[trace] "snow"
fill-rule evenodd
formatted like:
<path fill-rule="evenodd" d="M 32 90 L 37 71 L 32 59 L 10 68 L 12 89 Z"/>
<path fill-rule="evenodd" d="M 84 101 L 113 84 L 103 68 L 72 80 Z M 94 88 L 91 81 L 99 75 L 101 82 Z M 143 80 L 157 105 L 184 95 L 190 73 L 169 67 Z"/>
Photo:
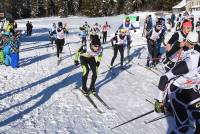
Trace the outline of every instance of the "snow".
<path fill-rule="evenodd" d="M 100 109 L 106 113 L 99 114 L 96 110 L 82 94 L 74 87 L 81 85 L 81 67 L 74 68 L 72 56 L 69 50 L 73 53 L 77 51 L 80 46 L 80 39 L 78 36 L 79 28 L 86 20 L 91 26 L 96 22 L 102 25 L 106 20 L 111 25 L 111 29 L 108 33 L 110 39 L 112 34 L 113 35 L 123 20 L 124 15 L 118 15 L 120 16 L 94 18 L 80 17 L 79 16 L 66 18 L 52 17 L 17 20 L 18 25 L 18 29 L 25 30 L 25 25 L 27 21 L 31 21 L 33 25 L 33 34 L 30 38 L 25 35 L 22 36 L 22 43 L 20 49 L 20 68 L 15 69 L 1 65 L 0 82 L 0 133 L 13 134 L 90 134 L 163 134 L 168 132 L 169 128 L 173 126 L 170 119 L 166 118 L 150 124 L 143 123 L 161 114 L 154 113 L 112 130 L 110 128 L 149 111 L 153 110 L 153 105 L 145 101 L 145 99 L 153 100 L 157 95 L 157 86 L 159 78 L 162 73 L 158 71 L 159 76 L 152 72 L 136 64 L 145 65 L 147 52 L 146 44 L 146 40 L 141 36 L 142 28 L 136 32 L 133 36 L 134 41 L 132 45 L 131 54 L 132 61 L 127 66 L 127 70 L 122 70 L 117 66 L 113 71 L 115 75 L 108 71 L 108 66 L 112 57 L 113 51 L 109 43 L 103 45 L 104 49 L 104 57 L 99 69 L 99 74 L 96 85 L 99 95 L 109 106 L 114 108 L 114 110 L 107 110 L 98 100 L 93 97 L 92 98 Z M 63 61 L 57 67 L 56 47 L 49 46 L 48 35 L 48 30 L 53 22 L 59 21 L 66 22 L 69 28 L 69 35 L 66 40 L 70 44 L 64 46 Z M 139 13 L 142 15 L 141 20 L 149 13 Z M 114 64 L 119 64 L 119 55 Z"/>

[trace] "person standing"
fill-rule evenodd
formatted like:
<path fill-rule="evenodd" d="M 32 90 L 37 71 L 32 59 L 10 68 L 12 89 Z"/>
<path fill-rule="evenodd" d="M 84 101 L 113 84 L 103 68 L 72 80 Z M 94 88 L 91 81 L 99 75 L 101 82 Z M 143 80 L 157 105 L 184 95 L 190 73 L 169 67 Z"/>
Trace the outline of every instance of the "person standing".
<path fill-rule="evenodd" d="M 92 37 L 91 43 L 86 45 L 87 46 L 81 46 L 77 53 L 75 54 L 74 61 L 74 62 L 77 67 L 79 63 L 79 59 L 80 59 L 80 63 L 82 67 L 83 71 L 82 78 L 82 91 L 87 95 L 91 92 L 96 93 L 95 84 L 97 77 L 98 68 L 102 59 L 103 53 L 103 48 L 102 48 L 100 40 L 98 36 L 96 35 L 93 36 L 95 37 Z M 92 74 L 92 78 L 91 83 L 89 88 L 88 90 L 87 85 L 88 75 L 91 68 Z"/>
<path fill-rule="evenodd" d="M 125 18 L 125 22 L 121 24 L 119 28 L 118 29 L 118 30 L 122 29 L 126 29 L 127 41 L 127 58 L 129 61 L 130 50 L 131 46 L 130 45 L 132 41 L 131 40 L 130 30 L 134 30 L 135 32 L 135 27 L 133 25 L 130 21 L 130 19 L 131 18 L 127 17 Z"/>
<path fill-rule="evenodd" d="M 176 122 L 176 126 L 172 132 L 169 134 L 199 134 L 200 132 L 200 83 L 199 85 L 200 77 L 200 47 L 198 44 L 198 36 L 196 32 L 190 32 L 186 38 L 186 41 L 184 45 L 189 49 L 183 53 L 185 58 L 177 64 L 169 71 L 160 77 L 160 80 L 158 86 L 159 91 L 157 99 L 155 103 L 155 111 L 159 113 L 164 111 L 164 113 L 168 112 L 172 113 L 173 116 Z"/>
<path fill-rule="evenodd" d="M 111 61 L 110 67 L 112 68 L 113 66 L 113 64 L 117 56 L 118 51 L 120 52 L 121 58 L 121 63 L 120 61 L 121 68 L 125 68 L 123 67 L 124 53 L 124 49 L 127 43 L 127 39 L 126 30 L 124 29 L 120 29 L 118 33 L 120 34 L 114 35 L 116 36 L 112 38 L 111 41 L 112 46 L 114 51 L 114 54 Z"/>
<path fill-rule="evenodd" d="M 168 42 L 165 46 L 166 54 L 166 58 L 163 60 L 164 68 L 166 72 L 170 70 L 176 63 L 182 59 L 182 55 L 185 50 L 188 50 L 186 49 L 188 48 L 184 47 L 186 36 L 187 38 L 188 33 L 192 31 L 192 22 L 189 20 L 184 20 L 182 23 L 181 30 L 174 33 Z"/>
<path fill-rule="evenodd" d="M 149 54 L 147 58 L 147 62 L 146 66 L 149 67 L 150 67 L 150 61 L 152 60 L 151 66 L 154 67 L 155 67 L 159 60 L 158 58 L 159 54 L 159 44 L 161 44 L 162 40 L 163 42 L 165 32 L 163 28 L 162 29 L 162 24 L 160 23 L 156 23 L 156 26 L 151 30 L 147 33 L 147 45 Z"/>
<path fill-rule="evenodd" d="M 49 39 L 52 45 L 55 40 L 57 35 L 56 36 L 56 32 L 57 28 L 56 23 L 53 23 L 50 29 L 49 30 Z"/>
<path fill-rule="evenodd" d="M 111 28 L 110 25 L 109 26 L 107 20 L 104 25 L 102 27 L 103 40 L 103 44 L 107 42 L 107 33 L 109 28 Z"/>
<path fill-rule="evenodd" d="M 56 40 L 57 54 L 58 60 L 61 60 L 60 55 L 61 52 L 62 54 L 64 44 L 65 42 L 65 28 L 63 27 L 63 23 L 62 22 L 58 22 L 58 28 L 56 30 L 56 36 L 57 34 Z"/>

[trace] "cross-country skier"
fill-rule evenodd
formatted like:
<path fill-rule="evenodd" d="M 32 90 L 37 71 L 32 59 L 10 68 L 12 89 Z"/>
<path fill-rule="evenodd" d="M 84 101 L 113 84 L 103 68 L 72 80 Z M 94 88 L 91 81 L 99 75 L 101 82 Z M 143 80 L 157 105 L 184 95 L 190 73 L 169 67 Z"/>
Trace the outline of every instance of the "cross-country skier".
<path fill-rule="evenodd" d="M 159 89 L 159 94 L 157 99 L 158 99 L 155 103 L 155 111 L 158 112 L 164 112 L 166 108 L 170 110 L 175 118 L 176 124 L 175 131 L 174 129 L 172 133 L 169 134 L 199 134 L 200 132 L 200 76 L 200 47 L 198 44 L 198 36 L 196 32 L 190 32 L 186 38 L 185 46 L 190 50 L 185 51 L 184 54 L 184 59 L 178 63 L 169 71 L 162 76 L 161 76 L 158 87 Z"/>
<path fill-rule="evenodd" d="M 126 29 L 127 33 L 126 31 L 127 39 L 127 58 L 129 61 L 129 55 L 131 46 L 130 45 L 132 41 L 131 40 L 130 30 L 134 30 L 135 32 L 135 28 L 131 22 L 129 17 L 126 17 L 125 20 L 126 21 L 122 23 L 118 29 L 118 30 L 122 29 Z"/>
<path fill-rule="evenodd" d="M 127 43 L 127 40 L 126 29 L 120 29 L 117 35 L 111 39 L 111 43 L 114 51 L 114 54 L 111 61 L 110 67 L 112 68 L 113 66 L 113 64 L 117 56 L 119 50 L 121 57 L 121 64 L 120 62 L 122 69 L 123 67 L 124 53 L 124 49 Z"/>
<path fill-rule="evenodd" d="M 146 66 L 148 67 L 153 66 L 153 67 L 158 63 L 159 59 L 158 60 L 159 50 L 159 44 L 161 44 L 162 40 L 163 42 L 165 32 L 163 28 L 162 29 L 162 24 L 160 23 L 156 23 L 156 26 L 150 30 L 147 34 L 147 42 L 148 50 L 149 54 L 147 58 L 147 62 Z M 150 61 L 152 61 L 151 65 L 150 66 Z"/>
<path fill-rule="evenodd" d="M 107 33 L 109 28 L 111 28 L 107 21 L 106 21 L 104 25 L 102 27 L 103 41 L 103 43 L 106 43 L 107 41 Z"/>
<path fill-rule="evenodd" d="M 90 33 L 90 40 L 92 40 L 92 36 L 93 38 L 96 34 L 98 37 L 99 38 L 101 38 L 101 30 L 99 29 L 101 29 L 99 25 L 97 24 L 99 23 L 95 23 L 95 25 L 91 28 Z"/>
<path fill-rule="evenodd" d="M 85 30 L 88 37 L 89 35 L 90 27 L 87 21 L 85 21 L 85 24 L 82 26 Z"/>
<path fill-rule="evenodd" d="M 87 33 L 84 27 L 80 27 L 80 31 L 81 31 L 79 34 L 80 38 L 81 36 L 81 41 L 82 45 L 86 45 L 87 43 Z"/>
<path fill-rule="evenodd" d="M 56 35 L 57 37 L 56 32 L 57 28 L 56 23 L 53 23 L 50 29 L 49 30 L 49 38 L 51 42 L 52 45 L 53 43 L 56 39 Z"/>
<path fill-rule="evenodd" d="M 59 58 L 60 54 L 61 52 L 62 54 L 64 44 L 65 42 L 65 26 L 64 28 L 62 22 L 58 22 L 58 28 L 56 30 L 57 37 L 56 40 L 57 54 L 58 59 L 60 60 L 60 56 Z"/>
<path fill-rule="evenodd" d="M 165 46 L 166 52 L 166 58 L 163 60 L 164 68 L 166 72 L 170 70 L 175 64 L 177 62 L 181 60 L 182 54 L 184 50 L 188 50 L 186 49 L 188 48 L 184 47 L 185 40 L 189 32 L 192 31 L 192 22 L 189 20 L 184 20 L 181 27 L 181 30 L 174 33 L 168 42 Z"/>
<path fill-rule="evenodd" d="M 101 45 L 99 37 L 96 35 L 93 36 L 95 37 L 92 37 L 91 43 L 86 45 L 87 46 L 81 46 L 81 47 L 75 55 L 74 60 L 76 67 L 79 63 L 79 59 L 80 59 L 80 63 L 82 67 L 83 71 L 82 80 L 82 89 L 87 95 L 90 91 L 92 92 L 96 92 L 95 88 L 95 84 L 97 77 L 98 68 L 102 59 L 102 55 L 103 49 Z M 92 78 L 91 83 L 89 88 L 88 90 L 87 85 L 88 75 L 91 68 L 92 74 Z"/>

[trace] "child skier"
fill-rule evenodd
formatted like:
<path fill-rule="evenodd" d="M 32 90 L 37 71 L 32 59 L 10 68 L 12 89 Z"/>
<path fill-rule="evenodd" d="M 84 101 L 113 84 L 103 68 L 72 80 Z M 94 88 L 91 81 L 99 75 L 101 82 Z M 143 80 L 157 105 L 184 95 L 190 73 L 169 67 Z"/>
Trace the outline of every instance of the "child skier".
<path fill-rule="evenodd" d="M 76 54 L 74 60 L 76 67 L 79 63 L 79 59 L 80 59 L 80 63 L 82 67 L 83 71 L 82 80 L 82 89 L 85 94 L 88 94 L 90 91 L 95 93 L 96 92 L 95 88 L 95 84 L 97 77 L 98 68 L 102 59 L 102 54 L 103 48 L 101 46 L 100 40 L 97 35 L 96 35 L 92 37 L 91 43 L 86 45 L 87 46 L 81 46 L 81 47 Z M 89 71 L 89 67 L 92 71 L 92 78 L 91 83 L 89 89 L 87 87 L 87 82 Z"/>

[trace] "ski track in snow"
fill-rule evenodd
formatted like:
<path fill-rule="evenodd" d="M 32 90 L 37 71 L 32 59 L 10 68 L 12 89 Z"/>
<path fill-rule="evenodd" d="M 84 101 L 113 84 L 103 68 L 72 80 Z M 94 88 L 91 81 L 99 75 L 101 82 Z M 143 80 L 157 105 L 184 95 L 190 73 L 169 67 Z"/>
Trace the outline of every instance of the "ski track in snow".
<path fill-rule="evenodd" d="M 100 65 L 99 72 L 99 76 L 96 83 L 96 87 L 101 98 L 111 107 L 116 108 L 113 110 L 107 110 L 94 96 L 92 98 L 99 108 L 106 113 L 99 114 L 96 110 L 82 94 L 79 90 L 74 88 L 81 85 L 81 67 L 74 67 L 72 56 L 69 52 L 75 53 L 80 46 L 80 38 L 78 37 L 79 27 L 87 20 L 91 26 L 97 21 L 101 24 L 106 20 L 110 23 L 112 28 L 109 32 L 110 35 L 115 32 L 117 27 L 121 24 L 123 15 L 113 17 L 91 18 L 82 17 L 62 18 L 52 17 L 48 18 L 32 19 L 34 28 L 32 37 L 22 36 L 22 43 L 20 49 L 20 68 L 16 69 L 4 66 L 0 66 L 1 71 L 0 78 L 0 133 L 11 134 L 88 134 L 162 134 L 167 133 L 169 124 L 174 122 L 171 118 L 164 119 L 145 125 L 144 122 L 158 116 L 160 114 L 153 113 L 149 115 L 112 130 L 110 128 L 115 126 L 139 115 L 147 112 L 153 109 L 153 105 L 149 104 L 145 99 L 153 100 L 157 94 L 157 89 L 156 85 L 159 79 L 159 76 L 147 69 L 136 64 L 145 65 L 146 60 L 140 57 L 147 57 L 146 41 L 141 35 L 141 29 L 134 34 L 134 39 L 133 46 L 131 50 L 131 62 L 127 64 L 126 70 L 119 69 L 120 56 L 117 57 L 114 64 L 117 65 L 111 72 L 108 67 L 112 57 L 113 52 L 110 43 L 104 44 L 104 58 Z M 65 45 L 62 55 L 63 59 L 57 67 L 56 46 L 49 45 L 48 36 L 48 27 L 54 22 L 58 22 L 58 20 L 66 21 L 70 28 L 70 33 L 67 38 L 68 45 Z M 23 20 L 18 20 L 19 24 L 19 29 L 25 29 L 25 24 L 27 19 Z M 162 76 L 162 72 L 154 71 Z M 90 82 L 90 73 L 88 82 Z M 161 69 L 160 65 L 158 68 Z"/>

